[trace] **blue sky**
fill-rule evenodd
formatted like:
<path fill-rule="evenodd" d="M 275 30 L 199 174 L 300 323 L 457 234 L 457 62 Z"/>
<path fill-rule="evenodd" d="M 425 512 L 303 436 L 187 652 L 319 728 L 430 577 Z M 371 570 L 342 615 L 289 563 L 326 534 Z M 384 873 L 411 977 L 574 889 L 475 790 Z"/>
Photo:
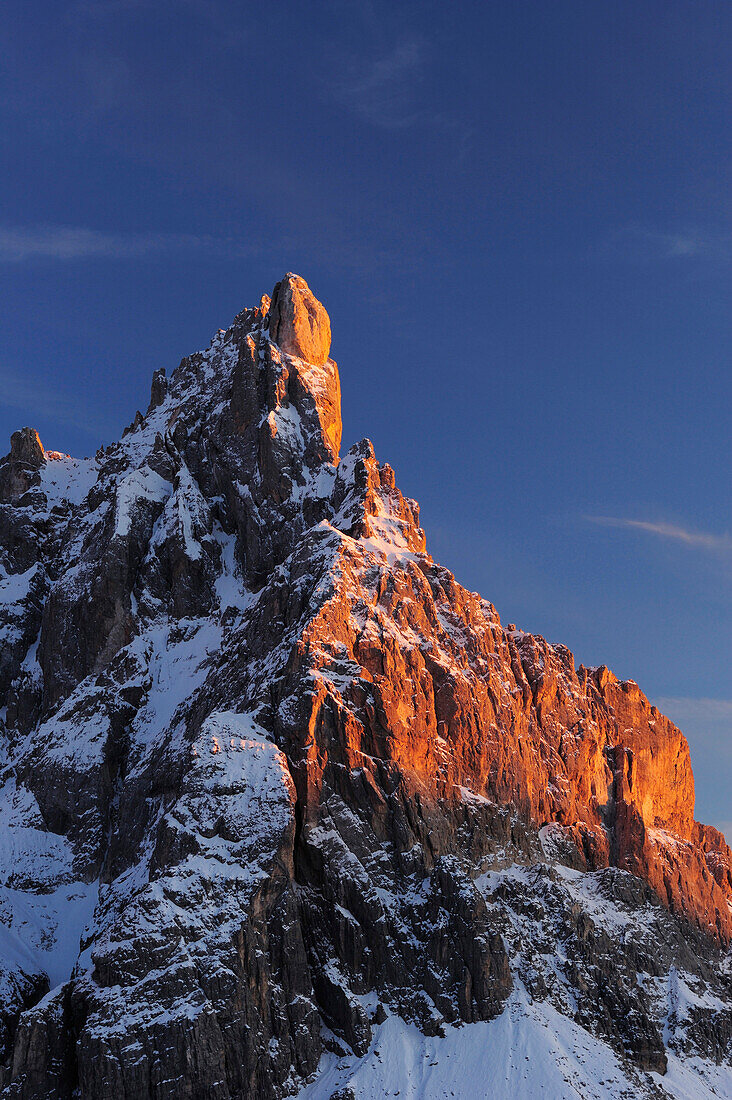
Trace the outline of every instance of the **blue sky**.
<path fill-rule="evenodd" d="M 330 311 L 343 388 L 345 446 L 368 434 L 406 493 L 420 500 L 431 553 L 496 604 L 504 619 L 570 645 L 579 660 L 630 676 L 688 732 L 697 776 L 697 815 L 732 832 L 731 531 L 730 518 L 730 72 L 732 8 L 727 0 L 503 0 L 478 3 L 282 2 L 266 5 L 207 0 L 6 0 L 3 11 L 0 244 L 0 439 L 25 422 L 37 427 L 47 447 L 90 454 L 146 406 L 152 370 L 171 369 L 290 269 L 303 274 Z"/>

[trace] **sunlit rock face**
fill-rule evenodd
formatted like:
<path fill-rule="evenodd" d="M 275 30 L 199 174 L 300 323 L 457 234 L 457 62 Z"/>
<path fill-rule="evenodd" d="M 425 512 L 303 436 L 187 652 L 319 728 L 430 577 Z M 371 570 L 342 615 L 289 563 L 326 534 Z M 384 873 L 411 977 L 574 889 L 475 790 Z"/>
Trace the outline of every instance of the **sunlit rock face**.
<path fill-rule="evenodd" d="M 324 307 L 313 294 L 304 279 L 289 272 L 274 288 L 267 318 L 270 339 L 287 355 L 306 361 L 309 367 L 297 373 L 301 383 L 314 397 L 319 409 L 324 440 L 330 459 L 337 464 L 342 436 L 340 383 L 336 365 L 329 357 L 331 338 L 330 319 Z"/>
<path fill-rule="evenodd" d="M 618 1094 L 658 1097 L 651 1071 L 680 1081 L 686 1057 L 720 1086 L 714 1066 L 729 1061 L 732 1021 L 727 947 L 732 932 L 730 852 L 718 831 L 693 821 L 694 787 L 686 740 L 631 681 L 619 682 L 607 668 L 576 668 L 569 649 L 502 624 L 496 609 L 429 557 L 418 511 L 365 439 L 341 455 L 340 389 L 327 314 L 301 277 L 290 274 L 168 376 L 156 370 L 148 412 L 138 413 L 120 440 L 86 461 L 44 451 L 34 431 L 17 432 L 0 472 L 0 731 L 6 764 L 0 776 L 0 1088 L 7 1098 L 279 1098 L 307 1087 L 358 1092 L 361 1072 L 379 1076 L 374 1051 L 401 1027 L 399 1043 L 461 1043 L 465 1067 L 483 1048 L 460 1023 L 485 1029 L 485 1060 L 506 1027 L 559 1027 L 600 1053 L 596 1080 L 579 1052 L 567 1073 L 582 1095 L 602 1097 L 611 1078 Z M 398 1058 L 392 1092 L 417 1087 Z M 460 1070 L 444 1087 L 460 1096 Z"/>
<path fill-rule="evenodd" d="M 289 272 L 274 288 L 269 311 L 269 331 L 271 339 L 286 353 L 303 359 L 317 366 L 323 366 L 328 360 L 331 341 L 330 319 L 323 305 L 316 299 L 304 279 Z"/>

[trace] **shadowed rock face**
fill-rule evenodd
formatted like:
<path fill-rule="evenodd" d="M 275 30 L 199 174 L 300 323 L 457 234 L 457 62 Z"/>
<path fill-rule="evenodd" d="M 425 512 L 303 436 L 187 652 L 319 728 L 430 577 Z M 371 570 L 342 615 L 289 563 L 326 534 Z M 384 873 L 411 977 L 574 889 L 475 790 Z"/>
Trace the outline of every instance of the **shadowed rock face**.
<path fill-rule="evenodd" d="M 45 461 L 45 454 L 38 433 L 31 428 L 26 427 L 11 434 L 11 451 L 0 464 L 0 501 L 7 501 L 17 499 L 32 486 L 38 483 L 38 471 Z"/>
<path fill-rule="evenodd" d="M 300 277 L 289 274 L 258 307 L 243 310 L 205 351 L 186 357 L 169 378 L 156 371 L 148 413 L 139 414 L 119 442 L 83 462 L 44 452 L 34 432 L 22 430 L 0 468 L 0 709 L 0 732 L 9 764 L 0 775 L 0 831 L 14 852 L 0 871 L 0 920 L 28 949 L 0 959 L 2 1096 L 87 1100 L 282 1097 L 318 1070 L 324 1022 L 338 1042 L 363 1055 L 384 1016 L 396 1012 L 428 1033 L 499 1016 L 510 994 L 550 1004 L 618 1054 L 634 1095 L 657 1097 L 642 1071 L 665 1070 L 668 1052 L 728 1057 L 730 989 L 721 956 L 732 934 L 730 852 L 719 832 L 695 822 L 693 777 L 685 738 L 630 682 L 619 682 L 608 669 L 576 668 L 570 650 L 502 624 L 495 608 L 430 559 L 415 502 L 404 497 L 366 439 L 341 456 L 340 388 L 326 312 Z M 676 974 L 699 991 L 691 1024 L 679 1015 Z"/>
<path fill-rule="evenodd" d="M 45 454 L 38 433 L 29 426 L 13 433 L 11 437 L 11 444 L 10 459 L 19 462 L 25 463 L 38 469 L 45 460 Z"/>

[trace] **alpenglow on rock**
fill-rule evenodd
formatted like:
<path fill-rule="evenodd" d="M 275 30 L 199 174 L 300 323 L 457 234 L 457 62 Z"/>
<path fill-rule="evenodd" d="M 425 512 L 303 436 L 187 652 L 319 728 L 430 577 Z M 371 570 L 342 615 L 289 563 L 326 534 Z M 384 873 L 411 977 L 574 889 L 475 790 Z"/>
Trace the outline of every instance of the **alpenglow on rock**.
<path fill-rule="evenodd" d="M 289 272 L 274 288 L 269 311 L 269 332 L 272 339 L 287 354 L 299 357 L 319 366 L 324 365 L 329 357 L 331 338 L 330 319 L 324 307 L 314 296 L 304 279 Z"/>
<path fill-rule="evenodd" d="M 49 451 L 25 428 L 0 466 L 0 1054 L 0 1096 L 9 1100 L 269 1100 L 368 1097 L 674 1097 L 697 1100 L 732 1095 L 731 854 L 720 832 L 694 821 L 694 788 L 687 741 L 631 681 L 619 682 L 607 668 L 577 668 L 568 648 L 503 625 L 496 610 L 429 557 L 416 503 L 399 492 L 394 473 L 363 439 L 341 457 L 340 389 L 326 312 L 300 277 L 291 274 L 167 377 L 156 370 L 147 414 L 138 413 L 119 441 L 82 461 Z"/>

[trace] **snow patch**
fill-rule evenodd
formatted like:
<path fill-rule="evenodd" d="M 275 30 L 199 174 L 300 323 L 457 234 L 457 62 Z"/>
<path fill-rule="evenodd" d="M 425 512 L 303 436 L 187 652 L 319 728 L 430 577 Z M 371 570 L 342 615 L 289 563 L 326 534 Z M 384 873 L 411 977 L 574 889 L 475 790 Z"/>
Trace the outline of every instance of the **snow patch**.
<path fill-rule="evenodd" d="M 297 1100 L 329 1100 L 335 1090 L 350 1087 L 357 1100 L 377 1100 L 394 1095 L 406 1100 L 442 1100 L 453 1097 L 463 1100 L 541 1100 L 627 1100 L 638 1095 L 638 1081 L 624 1068 L 613 1050 L 543 1001 L 531 1003 L 522 990 L 512 996 L 502 1014 L 492 1021 L 445 1029 L 444 1037 L 426 1037 L 414 1026 L 393 1015 L 375 1030 L 372 1043 L 365 1056 L 325 1054 L 321 1061 L 317 1079 L 299 1092 Z M 680 1100 L 710 1100 L 712 1092 L 701 1086 L 696 1093 L 669 1092 Z M 664 1087 L 668 1090 L 668 1080 L 662 1077 Z"/>

